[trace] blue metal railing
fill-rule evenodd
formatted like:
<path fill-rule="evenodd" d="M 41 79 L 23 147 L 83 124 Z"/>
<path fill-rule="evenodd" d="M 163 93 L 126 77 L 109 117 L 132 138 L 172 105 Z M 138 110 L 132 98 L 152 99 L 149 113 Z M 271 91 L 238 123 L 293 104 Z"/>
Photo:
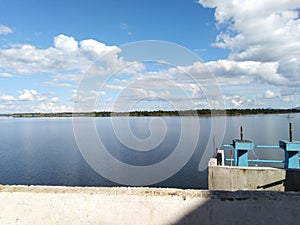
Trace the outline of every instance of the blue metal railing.
<path fill-rule="evenodd" d="M 257 163 L 286 163 L 286 161 L 284 160 L 276 160 L 260 159 L 247 159 L 248 162 Z M 252 147 L 256 148 L 267 149 L 281 149 L 280 146 L 274 145 L 255 145 Z M 234 145 L 232 144 L 224 144 L 223 146 L 227 148 L 234 148 Z M 225 158 L 224 160 L 228 162 L 235 162 L 235 160 L 234 158 L 230 159 L 231 158 Z M 299 163 L 300 165 L 300 161 L 299 159 Z"/>
<path fill-rule="evenodd" d="M 267 148 L 278 149 L 281 147 L 277 146 L 265 145 L 267 146 L 261 145 L 254 145 L 255 148 Z M 231 144 L 225 144 L 222 146 L 227 147 L 233 147 L 233 145 Z"/>
<path fill-rule="evenodd" d="M 279 140 L 279 145 L 273 146 L 275 145 L 254 145 L 253 141 L 248 140 L 244 140 L 243 135 L 244 134 L 242 125 L 240 128 L 240 139 L 233 140 L 232 144 L 225 144 L 224 147 L 229 147 L 234 148 L 234 156 L 233 154 L 234 159 L 230 159 L 226 158 L 223 160 L 233 162 L 235 166 L 248 166 L 249 162 L 253 162 L 258 163 L 256 162 L 267 163 L 284 163 L 284 168 L 300 168 L 299 163 L 300 141 L 292 141 L 292 123 L 289 123 L 289 141 L 283 140 Z M 284 149 L 284 160 L 278 160 L 258 159 L 254 150 L 255 148 L 270 149 Z M 250 150 L 257 159 L 248 159 L 248 154 Z"/>

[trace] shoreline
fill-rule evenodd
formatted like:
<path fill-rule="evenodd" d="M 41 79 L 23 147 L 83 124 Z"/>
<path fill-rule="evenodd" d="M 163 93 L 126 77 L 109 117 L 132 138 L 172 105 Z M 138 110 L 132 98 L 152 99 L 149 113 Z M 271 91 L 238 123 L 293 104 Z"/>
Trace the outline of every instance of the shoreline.
<path fill-rule="evenodd" d="M 199 110 L 195 110 L 173 111 L 144 111 L 122 112 L 77 112 L 75 113 L 71 112 L 49 113 L 16 113 L 0 114 L 0 117 L 25 118 L 37 118 L 60 117 L 164 117 L 193 116 L 204 117 L 227 116 L 232 116 L 255 115 L 282 114 L 287 114 L 300 113 L 300 109 L 233 109 L 215 110 L 201 109 Z"/>

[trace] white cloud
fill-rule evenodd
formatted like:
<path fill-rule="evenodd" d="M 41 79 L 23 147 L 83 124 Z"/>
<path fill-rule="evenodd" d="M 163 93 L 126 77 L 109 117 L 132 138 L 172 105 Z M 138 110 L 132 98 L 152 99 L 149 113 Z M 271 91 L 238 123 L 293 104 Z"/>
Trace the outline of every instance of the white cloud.
<path fill-rule="evenodd" d="M 97 85 L 93 86 L 95 90 L 81 90 L 80 95 L 73 89 L 72 101 L 77 96 L 76 102 L 91 103 L 99 99 L 104 101 L 108 99 L 112 102 L 119 93 L 123 94 L 124 105 L 134 102 L 139 98 L 147 98 L 153 100 L 162 98 L 172 102 L 178 102 L 185 106 L 187 102 L 187 97 L 204 107 L 208 107 L 213 103 L 207 101 L 206 95 L 214 96 L 215 90 L 209 88 L 214 85 L 230 91 L 224 99 L 229 107 L 251 107 L 260 103 L 255 99 L 255 90 L 251 90 L 258 84 L 267 86 L 263 89 L 259 89 L 259 98 L 271 99 L 279 97 L 278 93 L 270 90 L 277 90 L 276 86 L 284 87 L 291 86 L 296 90 L 300 87 L 299 73 L 300 69 L 299 44 L 293 38 L 300 40 L 298 30 L 299 20 L 292 4 L 290 8 L 284 7 L 274 11 L 274 7 L 259 3 L 257 10 L 250 1 L 245 1 L 249 6 L 245 7 L 241 1 L 226 2 L 216 0 L 210 1 L 202 1 L 208 7 L 216 7 L 216 19 L 219 24 L 223 23 L 222 27 L 215 44 L 216 46 L 230 49 L 231 53 L 228 59 L 213 61 L 205 63 L 199 62 L 186 66 L 172 67 L 165 69 L 151 71 L 144 63 L 126 61 L 118 55 L 122 50 L 115 46 L 110 46 L 92 39 L 78 41 L 74 38 L 61 34 L 54 38 L 54 46 L 44 49 L 40 49 L 32 45 L 26 44 L 13 45 L 0 50 L 0 77 L 9 78 L 16 75 L 45 74 L 50 74 L 50 78 L 42 83 L 51 86 L 76 88 L 86 71 L 93 75 L 103 75 L 112 73 L 121 68 L 123 69 L 113 74 L 101 90 L 100 85 L 103 80 L 96 80 Z M 8 96 L 2 96 L 2 101 L 17 100 L 24 105 L 36 102 L 40 102 L 30 109 L 37 111 L 66 111 L 70 107 L 57 97 L 47 98 L 31 88 L 20 91 L 18 97 Z M 267 27 L 271 33 L 264 32 L 257 24 L 261 22 L 262 27 Z M 241 6 L 244 11 L 245 15 L 240 13 L 237 6 Z M 249 18 L 248 14 L 258 14 L 257 18 Z M 183 91 L 188 95 L 179 95 L 176 89 Z M 280 34 L 280 26 L 283 33 L 276 36 L 275 27 Z M 98 64 L 94 62 L 100 57 L 102 61 Z M 288 97 L 278 99 L 288 102 Z M 108 103 L 105 107 L 112 108 Z M 200 88 L 195 82 L 199 82 Z M 229 90 L 228 86 L 235 90 Z M 266 6 L 266 10 L 261 9 Z M 285 35 L 289 37 L 280 37 Z"/>
<path fill-rule="evenodd" d="M 76 75 L 78 80 L 99 57 L 105 55 L 103 59 L 112 64 L 110 65 L 123 63 L 121 59 L 118 58 L 117 53 L 121 50 L 114 46 L 108 46 L 103 43 L 91 39 L 81 41 L 78 48 L 78 42 L 73 37 L 69 37 L 61 34 L 54 38 L 54 47 L 50 47 L 45 49 L 39 49 L 32 45 L 28 44 L 20 44 L 0 49 L 0 68 L 2 69 L 1 73 L 15 75 L 23 75 L 41 73 L 47 73 L 55 75 L 60 74 L 61 75 L 67 71 L 72 71 L 72 73 Z M 71 79 L 75 81 L 75 78 Z"/>
<path fill-rule="evenodd" d="M 295 87 L 299 87 L 300 85 L 300 78 L 299 80 L 300 74 L 300 52 L 299 55 L 296 57 L 292 57 L 289 59 L 283 59 L 281 60 L 278 68 L 278 72 L 284 75 L 289 81 L 289 86 Z"/>
<path fill-rule="evenodd" d="M 300 23 L 298 12 L 297 10 L 300 6 L 300 2 L 291 0 L 274 1 L 270 0 L 261 1 L 243 0 L 234 1 L 210 0 L 199 0 L 199 3 L 206 7 L 216 8 L 215 17 L 218 23 L 227 28 L 218 35 L 216 45 L 220 47 L 228 48 L 232 50 L 231 59 L 247 60 L 272 61 L 281 59 L 283 56 L 298 55 L 299 51 Z"/>
<path fill-rule="evenodd" d="M 12 29 L 7 26 L 0 24 L 0 35 L 5 35 L 13 32 Z"/>
<path fill-rule="evenodd" d="M 32 89 L 28 90 L 29 89 L 24 89 L 21 91 L 19 91 L 20 95 L 19 94 L 18 100 L 23 101 L 41 101 L 45 100 L 45 97 L 41 96 L 37 91 Z"/>
<path fill-rule="evenodd" d="M 87 39 L 89 40 L 84 40 L 80 42 L 80 47 L 83 52 L 87 54 L 95 60 L 96 60 L 108 53 L 112 51 L 115 51 L 114 54 L 118 53 L 121 51 L 115 46 L 108 46 L 103 43 L 97 41 L 92 39 Z"/>
<path fill-rule="evenodd" d="M 288 82 L 287 78 L 286 78 L 277 72 L 278 68 L 278 62 L 265 62 L 247 61 L 239 62 L 231 60 L 219 60 L 205 63 L 197 62 L 192 65 L 181 69 L 186 71 L 192 75 L 196 78 L 200 77 L 205 78 L 205 77 L 209 78 L 213 76 L 217 78 L 229 78 L 229 83 L 235 82 L 242 83 L 257 80 L 267 83 L 278 85 L 286 84 Z M 230 78 L 235 78 L 231 80 Z M 206 73 L 210 73 L 206 75 Z"/>
<path fill-rule="evenodd" d="M 229 108 L 245 108 L 254 107 L 260 104 L 261 104 L 256 101 L 256 99 L 250 99 L 244 96 L 237 95 L 227 96 L 224 95 L 223 97 L 226 103 L 228 109 Z"/>
<path fill-rule="evenodd" d="M 203 96 L 203 94 L 207 94 L 212 97 L 215 93 L 209 88 L 213 87 L 222 89 L 231 86 L 235 86 L 239 87 L 244 85 L 243 90 L 244 92 L 246 87 L 250 92 L 252 87 L 254 93 L 255 93 L 253 85 L 257 86 L 259 84 L 274 86 L 278 85 L 280 86 L 288 83 L 288 79 L 277 72 L 278 68 L 278 62 L 262 62 L 248 61 L 238 62 L 231 60 L 219 60 L 205 63 L 199 62 L 186 66 L 173 67 L 166 70 L 162 70 L 158 72 L 153 72 L 143 73 L 144 79 L 150 75 L 154 77 L 151 81 L 145 79 L 146 83 L 142 83 L 141 87 L 149 85 L 149 81 L 154 83 L 150 84 L 154 87 L 165 88 L 170 88 L 170 82 L 174 82 L 176 86 L 192 93 L 194 97 L 198 96 Z M 169 82 L 157 82 L 156 76 L 159 78 L 164 78 L 169 80 Z M 124 86 L 120 85 L 120 89 Z M 203 93 L 204 90 L 207 93 Z"/>
<path fill-rule="evenodd" d="M 63 102 L 57 97 L 53 97 L 49 100 L 47 100 L 49 96 L 54 93 L 48 93 L 48 96 L 42 95 L 33 89 L 24 89 L 18 92 L 19 94 L 18 98 L 13 96 L 0 93 L 0 103 L 1 101 L 0 107 L 1 113 L 10 113 L 21 112 L 19 113 L 28 112 L 72 112 L 72 106 L 67 103 Z"/>
<path fill-rule="evenodd" d="M 72 111 L 72 107 L 67 105 L 59 104 L 49 101 L 50 102 L 42 103 L 39 105 L 32 107 L 32 110 L 36 112 L 70 112 Z"/>
<path fill-rule="evenodd" d="M 11 102 L 11 101 L 15 101 L 16 100 L 13 96 L 7 95 L 0 95 L 0 101 Z"/>
<path fill-rule="evenodd" d="M 69 37 L 62 34 L 54 38 L 54 46 L 58 49 L 62 50 L 66 52 L 74 52 L 78 50 L 78 43 L 73 37 Z"/>
<path fill-rule="evenodd" d="M 266 90 L 268 91 L 265 91 L 264 96 L 264 98 L 269 99 L 275 98 L 281 96 L 279 94 L 270 90 Z"/>
<path fill-rule="evenodd" d="M 260 72 L 261 78 L 269 82 L 286 85 L 285 81 L 289 81 L 287 84 L 291 86 L 300 84 L 299 80 L 300 72 L 300 41 L 300 22 L 299 15 L 300 1 L 286 0 L 279 1 L 267 0 L 262 1 L 242 0 L 233 1 L 213 0 L 198 0 L 204 7 L 215 8 L 215 16 L 220 32 L 216 39 L 215 46 L 229 49 L 231 52 L 228 59 L 231 61 L 244 62 L 257 62 L 264 66 L 267 63 L 271 63 L 270 68 Z"/>

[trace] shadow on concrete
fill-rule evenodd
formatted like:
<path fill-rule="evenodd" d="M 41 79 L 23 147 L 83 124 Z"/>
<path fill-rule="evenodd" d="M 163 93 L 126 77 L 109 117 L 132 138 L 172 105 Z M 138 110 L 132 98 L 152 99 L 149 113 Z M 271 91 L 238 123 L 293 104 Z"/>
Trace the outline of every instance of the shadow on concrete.
<path fill-rule="evenodd" d="M 283 184 L 284 186 L 285 180 L 284 178 L 283 180 L 281 180 L 277 181 L 262 185 L 257 186 L 257 189 L 268 189 L 276 186 L 281 185 Z"/>
<path fill-rule="evenodd" d="M 225 191 L 209 191 L 209 196 L 206 196 L 208 200 L 201 204 L 201 203 L 195 208 L 182 218 L 175 222 L 174 225 L 207 224 L 241 224 L 245 225 L 250 224 L 286 224 L 284 225 L 293 224 L 299 224 L 300 218 L 299 208 L 300 204 L 300 192 L 287 192 L 265 191 L 239 191 L 235 192 Z"/>
<path fill-rule="evenodd" d="M 284 191 L 295 191 L 299 192 L 300 190 L 300 170 L 298 169 L 289 169 L 285 170 L 285 179 L 280 180 L 276 181 L 266 184 L 257 186 L 257 189 L 268 189 L 279 185 L 283 185 L 284 187 Z"/>

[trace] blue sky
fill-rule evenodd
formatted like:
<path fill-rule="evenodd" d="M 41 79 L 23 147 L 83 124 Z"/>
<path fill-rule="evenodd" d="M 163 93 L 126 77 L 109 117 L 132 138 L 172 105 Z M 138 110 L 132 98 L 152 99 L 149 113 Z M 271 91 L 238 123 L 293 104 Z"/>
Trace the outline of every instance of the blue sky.
<path fill-rule="evenodd" d="M 267 0 L 260 3 L 251 0 L 239 1 L 204 0 L 146 1 L 131 0 L 127 1 L 66 0 L 62 1 L 33 1 L 0 0 L 0 113 L 27 112 L 50 112 L 73 111 L 74 101 L 95 110 L 141 110 L 205 108 L 287 108 L 300 106 L 300 25 L 299 12 L 300 2 L 291 0 L 275 1 Z M 138 51 L 153 51 L 134 44 L 145 40 L 157 40 L 156 44 L 161 46 L 155 53 L 159 54 L 168 49 L 170 55 L 166 58 L 162 58 L 163 62 L 139 62 Z M 92 71 L 97 76 L 92 85 L 85 83 Z M 169 62 L 169 58 L 177 57 L 179 63 L 175 65 Z M 136 49 L 135 53 L 129 52 L 128 45 Z M 173 47 L 178 56 L 172 55 Z M 189 53 L 193 60 L 187 60 Z"/>
<path fill-rule="evenodd" d="M 63 1 L 4 1 L 0 18 L 2 24 L 8 24 L 14 34 L 1 43 L 31 43 L 40 48 L 47 48 L 53 44 L 53 37 L 62 34 L 74 37 L 76 40 L 93 39 L 117 46 L 135 41 L 146 40 L 163 40 L 173 42 L 193 50 L 206 51 L 209 47 L 213 54 L 207 55 L 208 59 L 217 53 L 217 57 L 226 57 L 222 52 L 210 47 L 216 36 L 219 31 L 215 28 L 214 13 L 214 9 L 203 9 L 200 4 L 193 1 L 188 1 L 178 0 L 172 3 L 169 1 L 135 1 L 131 0 L 127 1 L 99 1 L 93 0 L 81 1 L 67 0 Z M 206 58 L 206 53 L 201 55 Z"/>

